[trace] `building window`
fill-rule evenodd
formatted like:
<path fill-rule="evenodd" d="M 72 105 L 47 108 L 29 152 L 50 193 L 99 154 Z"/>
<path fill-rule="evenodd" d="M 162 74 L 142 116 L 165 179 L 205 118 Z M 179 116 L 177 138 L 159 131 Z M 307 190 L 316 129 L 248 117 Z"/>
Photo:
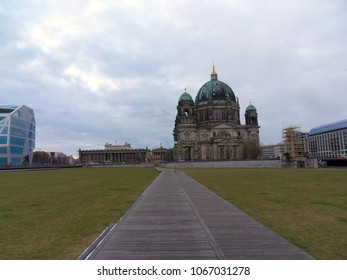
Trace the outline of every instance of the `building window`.
<path fill-rule="evenodd" d="M 7 136 L 0 136 L 0 144 L 7 145 Z"/>

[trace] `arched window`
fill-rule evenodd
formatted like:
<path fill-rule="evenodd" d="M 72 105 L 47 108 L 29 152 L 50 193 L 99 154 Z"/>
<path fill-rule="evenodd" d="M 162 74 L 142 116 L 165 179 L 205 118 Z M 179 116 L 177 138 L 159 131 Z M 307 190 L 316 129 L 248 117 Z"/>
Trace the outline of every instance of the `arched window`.
<path fill-rule="evenodd" d="M 184 112 L 184 114 L 182 114 L 186 117 L 189 116 L 189 109 L 185 109 Z"/>

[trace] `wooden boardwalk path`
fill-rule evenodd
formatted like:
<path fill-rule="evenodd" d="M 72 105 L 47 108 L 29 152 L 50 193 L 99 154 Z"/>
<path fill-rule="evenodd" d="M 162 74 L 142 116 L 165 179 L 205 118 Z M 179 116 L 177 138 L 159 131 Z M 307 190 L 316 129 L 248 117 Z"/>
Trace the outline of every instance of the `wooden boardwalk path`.
<path fill-rule="evenodd" d="M 80 259 L 138 259 L 142 260 L 149 259 L 272 259 L 312 259 L 312 257 L 253 219 L 182 172 L 166 169 L 156 178 L 117 224 L 107 231 L 82 254 Z"/>

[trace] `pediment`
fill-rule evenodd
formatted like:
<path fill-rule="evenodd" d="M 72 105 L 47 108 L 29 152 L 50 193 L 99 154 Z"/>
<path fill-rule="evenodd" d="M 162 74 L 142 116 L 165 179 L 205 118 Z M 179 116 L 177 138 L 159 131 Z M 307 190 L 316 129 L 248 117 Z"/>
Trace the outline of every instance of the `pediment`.
<path fill-rule="evenodd" d="M 233 126 L 225 124 L 221 124 L 217 125 L 213 128 L 216 129 L 230 129 L 235 128 Z"/>

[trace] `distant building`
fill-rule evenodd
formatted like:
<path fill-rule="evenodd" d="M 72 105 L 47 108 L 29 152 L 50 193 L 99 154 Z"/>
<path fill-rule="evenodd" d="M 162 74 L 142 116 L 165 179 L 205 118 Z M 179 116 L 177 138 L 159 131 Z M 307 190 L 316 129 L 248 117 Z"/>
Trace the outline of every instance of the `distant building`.
<path fill-rule="evenodd" d="M 35 123 L 34 110 L 24 105 L 19 106 L 0 106 L 0 166 L 11 166 L 25 164 L 32 164 L 33 156 L 33 151 L 35 147 L 35 133 L 36 127 Z"/>
<path fill-rule="evenodd" d="M 267 146 L 262 146 L 261 148 L 262 154 L 262 158 L 265 159 L 274 159 L 275 157 L 275 145 L 265 145 Z"/>
<path fill-rule="evenodd" d="M 261 147 L 262 151 L 262 158 L 267 160 L 270 159 L 280 159 L 284 156 L 285 148 L 284 143 L 282 142 L 279 143 L 274 145 L 266 145 Z"/>
<path fill-rule="evenodd" d="M 308 135 L 308 142 L 310 154 L 312 158 L 328 160 L 329 159 L 347 159 L 347 119 L 341 121 L 324 125 L 311 129 Z"/>
<path fill-rule="evenodd" d="M 106 143 L 105 145 L 105 149 L 79 150 L 79 158 L 82 164 L 106 164 L 129 163 L 136 163 L 147 162 L 150 157 L 150 150 L 146 148 L 147 149 L 133 149 L 129 143 L 125 143 L 124 145 L 114 145 Z"/>
<path fill-rule="evenodd" d="M 299 126 L 290 126 L 283 129 L 283 142 L 273 145 L 262 146 L 262 159 L 282 159 L 283 166 L 300 167 L 336 166 L 347 166 L 347 119 L 344 120 L 312 128 L 309 133 L 300 131 Z"/>
<path fill-rule="evenodd" d="M 267 160 L 268 159 L 276 159 L 275 156 L 275 145 L 266 145 L 261 147 L 262 151 L 262 158 Z"/>
<path fill-rule="evenodd" d="M 171 161 L 172 159 L 171 157 L 172 153 L 172 149 L 169 149 L 161 147 L 159 148 L 153 149 L 151 152 L 151 161 Z"/>
<path fill-rule="evenodd" d="M 198 92 L 194 101 L 190 94 L 184 92 L 180 97 L 178 103 L 174 131 L 174 156 L 176 160 L 224 160 L 253 159 L 257 158 L 260 153 L 259 144 L 259 134 L 258 115 L 256 107 L 250 104 L 245 111 L 245 124 L 241 125 L 240 114 L 240 108 L 239 101 L 230 87 L 225 83 L 219 80 L 214 65 L 211 74 L 211 80 L 205 83 Z"/>
<path fill-rule="evenodd" d="M 75 160 L 74 159 L 71 155 L 69 156 L 61 152 L 54 152 L 38 151 L 34 151 L 33 156 L 33 164 L 36 165 L 45 165 L 43 166 L 50 165 L 70 165 L 74 164 Z"/>
<path fill-rule="evenodd" d="M 278 144 L 274 146 L 274 157 L 277 159 L 282 159 L 284 155 L 285 150 L 285 146 L 283 142 L 282 142 L 278 143 Z"/>

